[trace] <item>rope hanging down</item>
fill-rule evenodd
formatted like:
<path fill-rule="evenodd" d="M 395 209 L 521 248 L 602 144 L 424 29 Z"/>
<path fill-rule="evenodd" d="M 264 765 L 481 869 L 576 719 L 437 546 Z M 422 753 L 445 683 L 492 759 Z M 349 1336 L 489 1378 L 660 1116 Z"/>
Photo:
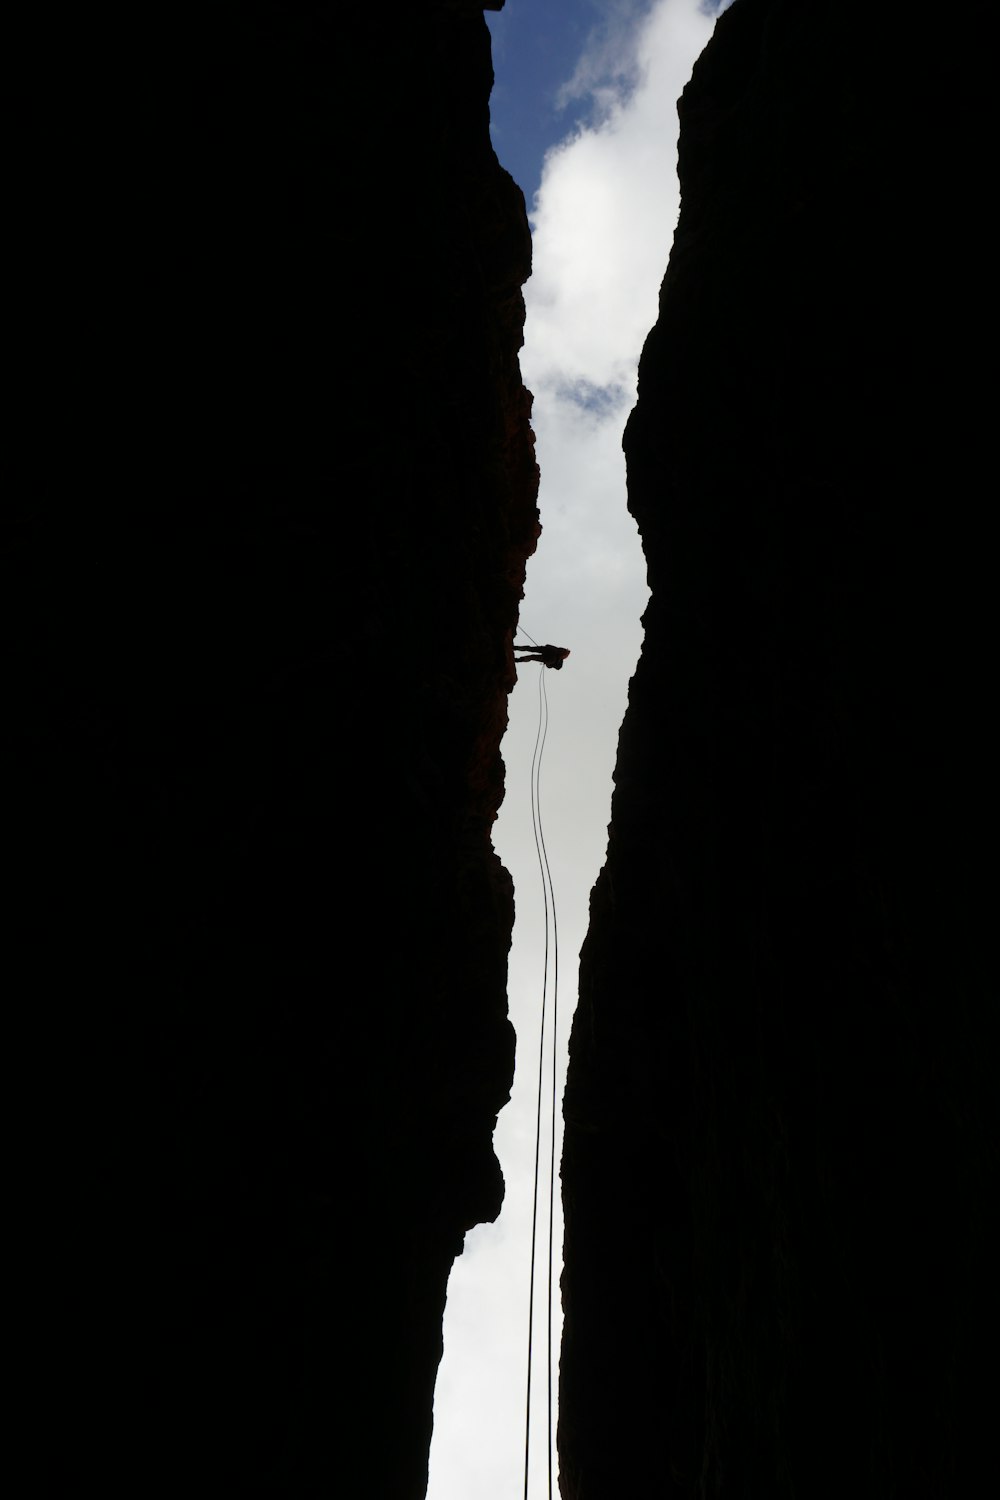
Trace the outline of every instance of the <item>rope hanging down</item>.
<path fill-rule="evenodd" d="M 546 1015 L 548 992 L 550 918 L 552 937 L 553 973 L 551 1038 L 552 1074 L 551 1115 L 551 1138 L 549 1170 L 548 1268 L 546 1314 L 547 1332 L 547 1390 L 548 1402 L 547 1463 L 549 1500 L 553 1500 L 553 1456 L 554 1448 L 552 1392 L 553 1366 L 552 1328 L 556 1096 L 556 1054 L 558 1023 L 558 931 L 554 893 L 542 826 L 540 786 L 541 766 L 548 725 L 548 709 L 544 667 L 539 668 L 539 720 L 531 771 L 531 796 L 533 828 L 542 882 L 545 913 L 545 938 L 539 1055 L 531 1251 L 525 1429 L 524 1500 L 528 1500 L 535 1277 L 539 1186 Z M 536 645 L 527 631 L 521 631 Z"/>

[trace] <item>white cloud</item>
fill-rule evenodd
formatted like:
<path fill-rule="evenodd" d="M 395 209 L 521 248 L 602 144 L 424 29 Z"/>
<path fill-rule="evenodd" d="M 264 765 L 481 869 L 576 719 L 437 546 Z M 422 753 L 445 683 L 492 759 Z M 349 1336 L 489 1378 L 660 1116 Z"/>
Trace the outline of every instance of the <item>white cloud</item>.
<path fill-rule="evenodd" d="M 585 933 L 590 889 L 604 859 L 617 735 L 641 639 L 640 615 L 647 599 L 644 558 L 626 505 L 621 433 L 634 400 L 638 356 L 653 321 L 678 209 L 676 175 L 676 101 L 714 24 L 693 0 L 629 0 L 609 4 L 605 23 L 575 67 L 563 95 L 581 107 L 581 119 L 566 139 L 549 149 L 532 215 L 534 274 L 526 289 L 527 323 L 521 362 L 526 383 L 535 395 L 534 418 L 541 475 L 542 540 L 529 568 L 522 622 L 536 638 L 572 648 L 565 670 L 546 678 L 551 713 L 543 776 L 543 815 L 559 910 L 562 1055 L 576 993 L 576 958 Z M 544 935 L 540 881 L 530 820 L 529 773 L 537 723 L 537 673 L 534 667 L 523 670 L 511 704 L 511 726 L 504 744 L 508 791 L 495 843 L 515 878 L 517 917 L 509 978 L 510 1011 L 518 1036 L 518 1064 L 512 1101 L 501 1116 L 495 1140 L 508 1187 L 500 1222 L 474 1231 L 450 1278 L 443 1361 L 436 1395 L 429 1500 L 506 1500 L 522 1486 L 524 1377 L 540 989 Z M 532 1496 L 545 1493 L 544 1401 L 533 1412 Z M 543 1357 L 533 1378 L 536 1393 L 546 1390 Z M 545 1350 L 544 1326 L 536 1321 L 536 1350 Z M 535 1298 L 544 1305 L 544 1281 Z"/>
<path fill-rule="evenodd" d="M 642 74 L 636 39 L 654 0 L 604 0 L 601 16 L 591 32 L 571 76 L 557 92 L 556 103 L 561 110 L 575 103 L 583 106 L 590 123 L 594 123 L 609 110 L 626 99 Z"/>
<path fill-rule="evenodd" d="M 660 0 L 636 25 L 635 6 L 626 7 L 610 38 L 602 39 L 602 58 L 610 49 L 617 60 L 610 80 L 603 61 L 595 74 L 600 96 L 597 122 L 578 126 L 569 138 L 549 149 L 533 214 L 534 273 L 526 293 L 529 320 L 522 369 L 539 402 L 558 380 L 585 380 L 597 388 L 622 384 L 633 397 L 635 369 L 642 343 L 656 316 L 657 296 L 679 207 L 676 180 L 676 100 L 713 25 L 690 0 Z M 588 73 L 585 59 L 576 75 Z"/>

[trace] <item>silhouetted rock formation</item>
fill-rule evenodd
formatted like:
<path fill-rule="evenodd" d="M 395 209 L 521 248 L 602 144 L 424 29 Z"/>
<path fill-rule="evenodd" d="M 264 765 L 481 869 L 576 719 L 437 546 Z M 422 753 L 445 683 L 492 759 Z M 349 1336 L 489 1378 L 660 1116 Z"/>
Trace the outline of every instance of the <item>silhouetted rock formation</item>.
<path fill-rule="evenodd" d="M 43 1456 L 106 1493 L 422 1497 L 446 1280 L 465 1229 L 498 1213 L 503 1186 L 491 1134 L 510 1082 L 514 1049 L 504 993 L 513 896 L 489 839 L 503 784 L 498 747 L 514 675 L 509 643 L 537 523 L 529 401 L 517 368 L 530 249 L 523 199 L 489 145 L 490 44 L 481 6 L 436 0 L 341 6 L 329 0 L 221 0 L 196 6 L 47 9 L 21 34 L 17 65 L 28 81 L 24 273 L 15 283 L 28 328 L 19 366 L 29 467 L 4 540 L 10 620 L 4 706 L 12 733 L 7 833 L 20 955 L 5 1003 L 29 1024 L 30 1174 L 39 1190 L 31 1255 L 44 1280 L 32 1337 L 46 1431 Z"/>
<path fill-rule="evenodd" d="M 620 746 L 607 865 L 594 890 L 565 1104 L 566 1318 L 561 1380 L 561 1491 L 568 1500 L 710 1496 L 815 1499 L 972 1496 L 991 1432 L 992 1262 L 985 1229 L 994 1182 L 991 1023 L 996 996 L 995 571 L 989 517 L 994 461 L 981 346 L 993 270 L 985 6 L 932 26 L 918 10 L 740 0 L 722 18 L 681 102 L 682 212 L 626 438 L 630 498 L 647 554 L 652 598 Z"/>

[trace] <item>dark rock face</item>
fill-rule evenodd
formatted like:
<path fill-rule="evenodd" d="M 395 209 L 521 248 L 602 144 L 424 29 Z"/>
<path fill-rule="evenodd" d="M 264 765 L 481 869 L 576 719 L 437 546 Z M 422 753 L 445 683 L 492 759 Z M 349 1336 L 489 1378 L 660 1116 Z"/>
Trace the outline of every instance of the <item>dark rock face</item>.
<path fill-rule="evenodd" d="M 993 1268 L 986 1227 L 994 1168 L 991 1023 L 997 988 L 992 852 L 996 845 L 995 586 L 989 515 L 993 459 L 979 345 L 992 270 L 985 187 L 989 180 L 985 8 L 974 6 L 948 34 L 903 11 L 859 17 L 842 5 L 740 0 L 722 18 L 681 102 L 682 213 L 626 439 L 630 503 L 642 531 L 653 595 L 619 752 L 608 861 L 595 889 L 571 1048 L 563 1171 L 566 1235 L 560 1437 L 562 1495 L 580 1500 L 643 1496 L 953 1497 L 975 1493 L 986 1455 Z"/>
<path fill-rule="evenodd" d="M 467 1227 L 498 1214 L 503 1187 L 491 1135 L 513 1071 L 504 979 L 513 913 L 510 883 L 489 842 L 503 787 L 499 743 L 514 675 L 509 643 L 538 520 L 529 403 L 517 366 L 530 247 L 522 197 L 489 146 L 490 47 L 481 4 L 416 3 L 367 6 L 235 0 L 119 16 L 52 12 L 18 52 L 32 101 L 25 159 L 23 408 L 28 470 L 7 523 L 7 833 L 17 946 L 10 1012 L 27 1019 L 33 1261 L 45 1284 L 33 1339 L 49 1457 L 113 1493 L 423 1496 L 446 1279 Z"/>

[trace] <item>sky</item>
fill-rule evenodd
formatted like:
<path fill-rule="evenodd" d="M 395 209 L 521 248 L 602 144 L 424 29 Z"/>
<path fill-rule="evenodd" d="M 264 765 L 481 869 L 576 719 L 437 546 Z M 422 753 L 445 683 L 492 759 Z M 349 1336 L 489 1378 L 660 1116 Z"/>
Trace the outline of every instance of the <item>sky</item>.
<path fill-rule="evenodd" d="M 496 154 L 525 192 L 533 240 L 533 274 L 525 289 L 527 312 L 521 374 L 533 394 L 543 534 L 528 571 L 520 621 L 536 640 L 572 649 L 563 671 L 546 673 L 549 725 L 541 774 L 542 816 L 557 908 L 560 958 L 557 1088 L 560 1108 L 580 946 L 586 933 L 589 893 L 605 858 L 617 736 L 642 638 L 640 617 L 648 597 L 641 546 L 626 507 L 622 431 L 635 399 L 637 359 L 652 324 L 679 206 L 676 178 L 677 99 L 715 23 L 716 0 L 508 0 L 503 12 L 489 14 L 496 81 L 491 102 L 491 130 Z M 538 724 L 538 666 L 521 667 L 503 747 L 507 791 L 493 842 L 515 881 L 516 918 L 507 990 L 519 1047 L 512 1099 L 499 1118 L 495 1144 L 506 1182 L 506 1200 L 498 1222 L 471 1231 L 450 1278 L 435 1406 L 428 1500 L 511 1500 L 523 1493 L 525 1380 L 535 1116 L 544 943 L 544 907 L 531 820 L 530 771 Z M 530 1497 L 546 1496 L 545 1248 L 539 1243 Z M 558 1351 L 558 1285 L 552 1326 Z"/>

